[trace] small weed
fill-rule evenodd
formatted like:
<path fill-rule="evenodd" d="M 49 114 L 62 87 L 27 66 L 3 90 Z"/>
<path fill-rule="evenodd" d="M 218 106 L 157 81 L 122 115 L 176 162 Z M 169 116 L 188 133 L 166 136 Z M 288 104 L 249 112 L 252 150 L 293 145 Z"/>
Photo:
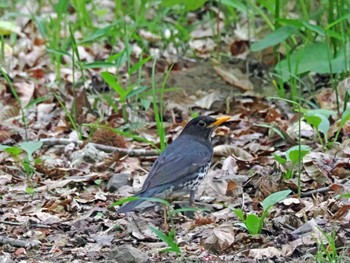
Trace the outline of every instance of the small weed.
<path fill-rule="evenodd" d="M 242 209 L 236 209 L 232 211 L 239 217 L 239 219 L 243 222 L 238 224 L 240 225 L 247 229 L 250 234 L 255 235 L 260 234 L 264 223 L 264 220 L 268 214 L 269 209 L 279 202 L 286 198 L 291 192 L 291 190 L 284 190 L 272 194 L 265 198 L 261 203 L 263 210 L 262 214 L 260 217 L 254 214 L 247 214 L 245 217 Z"/>
<path fill-rule="evenodd" d="M 37 159 L 34 159 L 33 156 L 34 152 L 41 148 L 43 144 L 41 141 L 27 141 L 29 142 L 24 142 L 20 143 L 16 146 L 12 146 L 0 145 L 0 151 L 4 151 L 6 152 L 13 157 L 16 161 L 20 163 L 24 171 L 27 175 L 28 177 L 32 175 L 35 171 L 35 164 L 36 164 L 41 160 Z M 30 193 L 33 191 L 28 187 L 27 192 Z"/>
<path fill-rule="evenodd" d="M 325 238 L 326 239 L 326 243 L 323 242 L 322 239 L 317 239 L 317 248 L 318 248 L 317 252 L 315 256 L 317 263 L 340 263 L 345 262 L 343 256 L 339 254 L 340 250 L 337 248 L 336 243 L 336 235 L 335 231 L 330 232 L 332 233 L 327 233 L 320 229 L 319 230 Z M 342 250 L 345 251 L 345 249 Z"/>
<path fill-rule="evenodd" d="M 280 164 L 285 165 L 286 165 L 288 160 L 291 164 L 290 167 L 287 167 L 287 171 L 285 175 L 285 179 L 289 179 L 293 178 L 294 173 L 294 169 L 296 165 L 296 164 L 300 163 L 305 156 L 306 155 L 310 152 L 311 148 L 305 145 L 298 145 L 291 147 L 286 153 L 286 158 L 284 158 L 280 156 L 274 155 L 275 160 L 279 162 Z"/>

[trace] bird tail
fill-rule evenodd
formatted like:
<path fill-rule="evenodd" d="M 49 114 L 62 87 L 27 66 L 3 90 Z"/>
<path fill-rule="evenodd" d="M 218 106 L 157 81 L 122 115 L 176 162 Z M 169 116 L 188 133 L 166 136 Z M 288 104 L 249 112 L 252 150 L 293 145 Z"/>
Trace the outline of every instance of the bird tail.
<path fill-rule="evenodd" d="M 135 208 L 140 204 L 144 202 L 146 200 L 140 199 L 139 200 L 131 201 L 125 204 L 117 210 L 117 213 L 125 213 L 129 212 Z"/>

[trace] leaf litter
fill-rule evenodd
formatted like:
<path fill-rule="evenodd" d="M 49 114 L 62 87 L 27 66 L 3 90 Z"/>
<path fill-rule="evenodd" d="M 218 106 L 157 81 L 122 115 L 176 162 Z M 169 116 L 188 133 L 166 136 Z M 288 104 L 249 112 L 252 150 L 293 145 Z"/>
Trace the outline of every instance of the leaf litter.
<path fill-rule="evenodd" d="M 43 147 L 33 153 L 32 174 L 27 174 L 24 167 L 26 154 L 23 150 L 14 155 L 2 150 L 0 154 L 0 225 L 1 261 L 58 262 L 112 261 L 117 262 L 172 262 L 177 258 L 174 253 L 159 253 L 167 246 L 154 235 L 149 226 L 159 227 L 162 223 L 162 209 L 158 206 L 146 206 L 143 211 L 124 216 L 117 215 L 111 204 L 118 200 L 132 195 L 139 190 L 157 154 L 151 146 L 160 146 L 152 107 L 144 111 L 150 97 L 145 96 L 142 108 L 123 110 L 121 105 L 111 106 L 107 100 L 97 99 L 107 93 L 116 103 L 116 97 L 99 78 L 100 69 L 84 69 L 89 79 L 78 89 L 72 87 L 74 82 L 82 78 L 81 72 L 73 72 L 71 59 L 66 54 L 62 59 L 65 64 L 61 69 L 61 81 L 55 82 L 55 68 L 47 51 L 44 39 L 39 38 L 35 27 L 25 26 L 35 22 L 27 18 L 12 27 L 19 37 L 14 48 L 6 46 L 4 55 L 9 63 L 6 68 L 20 101 L 17 101 L 4 77 L 0 79 L 0 144 L 8 146 L 18 145 L 28 137 L 31 141 L 47 139 Z M 179 213 L 174 216 L 175 239 L 181 248 L 183 260 L 206 262 L 255 262 L 262 259 L 271 262 L 292 262 L 307 260 L 307 255 L 315 253 L 318 242 L 329 243 L 324 233 L 335 233 L 339 248 L 349 246 L 349 198 L 340 198 L 350 192 L 349 180 L 350 160 L 348 133 L 349 121 L 342 128 L 343 138 L 330 150 L 320 147 L 311 126 L 304 120 L 300 131 L 291 108 L 273 100 L 266 100 L 254 81 L 255 76 L 239 63 L 232 67 L 232 63 L 183 60 L 177 59 L 178 68 L 170 72 L 167 87 L 177 87 L 178 91 L 165 94 L 164 119 L 168 143 L 173 141 L 193 112 L 204 115 L 222 113 L 233 116 L 231 123 L 217 130 L 213 136 L 214 160 L 208 175 L 198 190 L 197 204 L 210 210 L 196 211 L 193 216 Z M 253 236 L 247 233 L 232 210 L 241 207 L 245 213 L 261 214 L 260 201 L 272 193 L 289 188 L 297 193 L 297 178 L 287 179 L 282 176 L 289 167 L 279 163 L 273 155 L 282 156 L 297 140 L 300 136 L 311 145 L 312 150 L 304 159 L 301 168 L 301 198 L 294 195 L 280 202 L 270 210 L 261 234 Z M 213 39 L 223 25 L 221 19 L 216 29 L 205 23 L 191 31 L 189 46 L 198 56 L 208 58 L 217 47 Z M 157 83 L 161 83 L 168 66 L 174 62 L 173 51 L 161 45 L 162 36 L 143 29 L 138 34 L 152 46 L 154 54 L 163 54 L 157 64 Z M 105 43 L 97 42 L 91 47 L 77 45 L 81 62 L 90 63 L 107 57 L 112 49 Z M 334 89 L 322 88 L 316 97 L 321 108 L 336 110 Z M 244 61 L 249 54 L 249 43 L 231 42 L 229 46 L 233 62 L 242 52 Z M 124 130 L 137 121 L 140 125 L 134 138 L 115 133 L 113 129 Z M 151 63 L 146 62 L 143 72 L 145 86 L 150 85 Z M 342 99 L 348 90 L 349 79 L 345 79 L 339 86 L 339 93 Z M 136 45 L 131 50 L 132 64 L 139 59 L 140 51 Z M 124 64 L 119 70 L 112 70 L 120 79 L 127 70 Z M 187 207 L 186 199 L 181 199 L 173 202 L 175 207 Z M 82 139 L 74 128 L 72 123 L 81 124 Z M 69 120 L 71 112 L 77 112 L 79 116 L 74 122 Z M 339 123 L 333 121 L 329 130 L 337 131 Z M 131 150 L 144 150 L 132 156 Z M 83 32 L 76 32 L 77 38 L 82 38 Z M 224 14 L 215 9 L 219 18 Z M 253 68 L 259 61 L 247 65 Z M 20 115 L 23 107 L 26 119 Z M 282 140 L 281 135 L 288 136 L 288 140 Z M 125 79 L 136 79 L 132 74 Z M 91 82 L 90 90 L 85 87 Z M 129 151 L 116 151 L 120 148 Z M 70 139 L 65 141 L 51 139 Z"/>

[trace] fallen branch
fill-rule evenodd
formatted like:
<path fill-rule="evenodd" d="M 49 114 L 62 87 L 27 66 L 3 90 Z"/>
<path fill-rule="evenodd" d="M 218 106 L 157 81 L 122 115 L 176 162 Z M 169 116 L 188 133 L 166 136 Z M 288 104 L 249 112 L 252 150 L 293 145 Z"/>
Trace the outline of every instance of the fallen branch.
<path fill-rule="evenodd" d="M 40 224 L 32 222 L 18 222 L 6 221 L 0 220 L 0 223 L 3 224 L 11 225 L 16 226 L 24 226 L 40 228 L 52 228 L 53 226 L 58 224 L 58 223 L 54 223 L 50 225 L 44 224 Z M 58 222 L 60 223 L 62 222 Z"/>
<path fill-rule="evenodd" d="M 131 157 L 144 156 L 156 156 L 160 155 L 158 150 L 136 149 L 131 149 L 121 148 L 110 146 L 100 144 L 92 143 L 87 143 L 93 145 L 96 149 L 109 153 L 119 153 L 123 155 L 127 155 Z M 82 145 L 85 143 L 82 141 L 78 141 L 62 138 L 47 138 L 45 139 L 41 139 L 40 141 L 44 143 L 42 144 L 48 146 L 63 145 L 67 145 L 72 143 L 76 145 Z"/>
<path fill-rule="evenodd" d="M 302 192 L 301 195 L 301 197 L 309 197 L 313 195 L 318 193 L 322 194 L 329 191 L 330 189 L 330 187 L 328 186 L 326 187 L 324 187 L 312 190 L 306 192 Z"/>
<path fill-rule="evenodd" d="M 8 237 L 2 236 L 0 236 L 0 244 L 8 244 L 15 247 L 22 247 L 29 248 L 37 246 L 40 244 L 40 241 L 36 240 L 21 240 Z"/>

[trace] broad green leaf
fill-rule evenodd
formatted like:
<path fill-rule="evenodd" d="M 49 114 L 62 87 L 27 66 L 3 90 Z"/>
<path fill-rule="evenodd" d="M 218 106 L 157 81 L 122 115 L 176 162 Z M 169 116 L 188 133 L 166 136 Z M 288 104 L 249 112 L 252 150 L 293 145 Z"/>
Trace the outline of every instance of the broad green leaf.
<path fill-rule="evenodd" d="M 28 153 L 29 156 L 32 156 L 33 153 L 42 147 L 43 143 L 42 141 L 29 141 L 27 142 L 23 142 L 18 144 L 18 146 Z"/>
<path fill-rule="evenodd" d="M 250 234 L 255 235 L 260 233 L 260 219 L 257 215 L 253 214 L 248 214 L 246 217 L 245 223 L 247 228 L 250 233 Z"/>
<path fill-rule="evenodd" d="M 11 33 L 15 33 L 19 34 L 21 31 L 19 27 L 17 26 L 15 22 L 9 21 L 0 21 L 0 34 L 1 36 L 10 35 Z"/>
<path fill-rule="evenodd" d="M 240 209 L 236 209 L 232 211 L 237 215 L 235 216 L 240 217 L 238 218 L 244 222 L 245 220 L 243 213 L 244 212 Z"/>
<path fill-rule="evenodd" d="M 350 193 L 344 193 L 346 194 L 342 194 L 337 197 L 341 198 L 350 198 Z"/>
<path fill-rule="evenodd" d="M 284 190 L 282 191 L 276 192 L 270 195 L 264 199 L 261 203 L 262 206 L 265 211 L 266 211 L 271 207 L 277 203 L 285 199 L 292 191 L 290 190 Z"/>
<path fill-rule="evenodd" d="M 268 34 L 262 39 L 252 44 L 251 49 L 254 52 L 262 50 L 269 47 L 274 46 L 280 43 L 285 40 L 290 36 L 294 34 L 298 33 L 298 31 L 295 27 L 289 26 L 284 26 L 286 27 L 281 27 L 269 34 Z"/>
<path fill-rule="evenodd" d="M 336 112 L 332 110 L 324 109 L 312 109 L 310 110 L 306 110 L 305 113 L 311 113 L 311 115 L 315 113 L 323 115 L 328 118 L 331 116 L 336 114 Z"/>
<path fill-rule="evenodd" d="M 304 117 L 307 122 L 314 127 L 319 131 L 326 135 L 330 127 L 330 123 L 328 119 L 328 118 L 321 114 L 317 113 L 307 112 L 308 113 L 304 114 Z"/>
<path fill-rule="evenodd" d="M 279 163 L 281 164 L 285 164 L 287 160 L 284 158 L 275 154 L 273 154 L 274 159 Z"/>
<path fill-rule="evenodd" d="M 0 151 L 4 151 L 8 148 L 12 146 L 2 145 L 0 143 Z"/>
<path fill-rule="evenodd" d="M 333 51 L 329 49 L 326 43 L 321 43 L 318 42 L 305 46 L 294 52 L 285 59 L 279 62 L 275 67 L 277 73 L 283 81 L 287 81 L 291 76 L 297 76 L 304 73 L 309 72 L 314 72 L 323 74 L 330 73 L 340 73 L 346 70 L 350 65 L 349 52 L 349 48 L 339 47 L 339 52 L 334 57 Z"/>
<path fill-rule="evenodd" d="M 12 147 L 7 147 L 5 150 L 5 151 L 13 156 L 17 156 L 23 152 L 24 151 L 20 148 L 15 146 L 10 146 Z"/>
<path fill-rule="evenodd" d="M 345 110 L 342 114 L 341 118 L 340 127 L 343 127 L 348 120 L 350 120 L 350 109 L 346 109 L 348 110 Z"/>
<path fill-rule="evenodd" d="M 286 156 L 287 160 L 291 161 L 294 165 L 295 164 L 300 160 L 302 160 L 304 156 L 310 152 L 310 147 L 306 145 L 300 145 L 300 152 L 299 149 L 299 145 L 298 145 L 291 147 L 288 151 L 287 149 Z"/>

